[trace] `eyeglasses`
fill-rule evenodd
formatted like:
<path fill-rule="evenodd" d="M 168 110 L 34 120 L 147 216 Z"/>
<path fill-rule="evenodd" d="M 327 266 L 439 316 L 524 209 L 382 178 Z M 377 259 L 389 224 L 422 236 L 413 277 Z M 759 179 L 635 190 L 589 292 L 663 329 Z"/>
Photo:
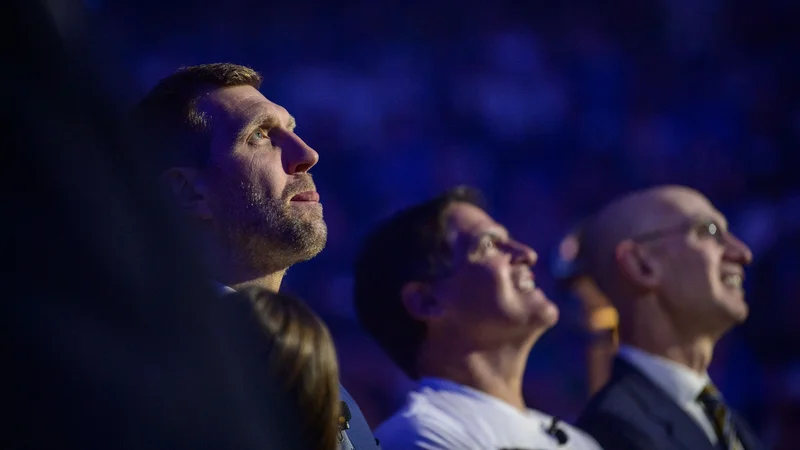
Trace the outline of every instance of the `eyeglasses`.
<path fill-rule="evenodd" d="M 718 222 L 711 220 L 704 220 L 706 221 L 685 223 L 678 226 L 666 228 L 665 229 L 644 233 L 633 237 L 633 241 L 641 243 L 658 239 L 675 234 L 682 234 L 688 232 L 693 231 L 701 238 L 709 238 L 713 239 L 722 245 L 726 243 L 728 232 L 718 225 Z"/>

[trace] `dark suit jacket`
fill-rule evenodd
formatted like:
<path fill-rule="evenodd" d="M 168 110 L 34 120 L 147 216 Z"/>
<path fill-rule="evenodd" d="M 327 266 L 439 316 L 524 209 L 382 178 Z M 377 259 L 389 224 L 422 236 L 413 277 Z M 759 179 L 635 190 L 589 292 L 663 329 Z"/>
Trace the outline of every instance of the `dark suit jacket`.
<path fill-rule="evenodd" d="M 357 404 L 350 394 L 346 390 L 340 383 L 340 398 L 347 403 L 351 413 L 351 418 L 349 422 L 350 427 L 346 432 L 355 450 L 380 450 L 378 442 L 374 436 L 372 431 Z"/>
<path fill-rule="evenodd" d="M 593 397 L 576 424 L 590 434 L 607 450 L 718 450 L 723 447 L 712 445 L 702 428 L 659 387 L 652 382 L 642 373 L 624 360 L 616 358 L 611 378 L 605 387 Z M 740 440 L 748 450 L 762 450 L 763 447 L 741 418 L 735 416 L 733 420 L 740 434 Z"/>

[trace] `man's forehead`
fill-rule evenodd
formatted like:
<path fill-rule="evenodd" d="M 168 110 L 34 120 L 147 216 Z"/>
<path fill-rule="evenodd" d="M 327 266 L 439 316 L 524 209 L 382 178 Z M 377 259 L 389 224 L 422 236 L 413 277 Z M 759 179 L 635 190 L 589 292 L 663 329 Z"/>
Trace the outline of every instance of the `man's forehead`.
<path fill-rule="evenodd" d="M 589 223 L 586 230 L 587 236 L 612 242 L 616 242 L 634 235 L 651 232 L 667 226 L 672 226 L 691 220 L 717 220 L 726 225 L 724 217 L 703 194 L 690 188 L 682 186 L 662 186 L 632 193 L 610 204 Z"/>
<path fill-rule="evenodd" d="M 216 89 L 201 97 L 198 103 L 199 108 L 211 113 L 215 120 L 230 126 L 243 126 L 257 117 L 266 117 L 271 116 L 281 122 L 286 122 L 290 116 L 286 109 L 270 101 L 254 87 L 249 86 L 235 86 Z"/>
<path fill-rule="evenodd" d="M 666 196 L 666 200 L 676 216 L 685 219 L 709 219 L 725 221 L 725 217 L 711 202 L 707 197 L 696 191 L 685 190 L 672 193 Z"/>
<path fill-rule="evenodd" d="M 449 233 L 455 238 L 479 235 L 487 233 L 507 234 L 507 231 L 482 209 L 474 205 L 463 202 L 457 202 L 450 206 L 446 214 L 446 222 Z"/>

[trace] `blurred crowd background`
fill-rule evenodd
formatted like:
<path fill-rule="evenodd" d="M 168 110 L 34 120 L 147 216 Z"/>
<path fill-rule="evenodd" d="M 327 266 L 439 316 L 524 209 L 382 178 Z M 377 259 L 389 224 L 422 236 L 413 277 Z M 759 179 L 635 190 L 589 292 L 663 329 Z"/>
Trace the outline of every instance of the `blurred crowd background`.
<path fill-rule="evenodd" d="M 771 427 L 800 403 L 800 182 L 798 175 L 800 128 L 800 2 L 789 0 L 634 0 L 537 2 L 355 1 L 341 3 L 294 0 L 290 2 L 154 0 L 85 0 L 114 45 L 117 61 L 137 84 L 117 87 L 120 97 L 132 103 L 158 80 L 182 65 L 224 61 L 250 65 L 266 76 L 262 92 L 298 118 L 298 134 L 321 154 L 321 162 L 314 170 L 330 231 L 328 247 L 318 258 L 290 270 L 284 289 L 307 300 L 327 319 L 339 347 L 344 382 L 374 426 L 398 408 L 410 384 L 358 327 L 351 308 L 351 260 L 361 235 L 381 216 L 456 184 L 469 183 L 486 192 L 494 216 L 539 253 L 536 280 L 562 308 L 562 322 L 543 339 L 531 355 L 525 389 L 530 406 L 573 420 L 586 400 L 584 345 L 577 301 L 557 288 L 549 267 L 555 247 L 570 227 L 611 197 L 631 189 L 659 183 L 683 183 L 705 192 L 730 219 L 731 229 L 752 247 L 756 259 L 745 280 L 752 313 L 747 324 L 731 333 L 717 349 L 711 375 L 733 405 L 768 439 Z"/>

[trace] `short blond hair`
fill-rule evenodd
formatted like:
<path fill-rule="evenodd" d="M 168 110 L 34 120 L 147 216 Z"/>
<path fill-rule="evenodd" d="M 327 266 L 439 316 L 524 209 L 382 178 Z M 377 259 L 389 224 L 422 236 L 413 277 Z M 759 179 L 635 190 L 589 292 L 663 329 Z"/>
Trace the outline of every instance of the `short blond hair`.
<path fill-rule="evenodd" d="M 203 167 L 208 163 L 210 144 L 210 131 L 213 126 L 203 112 L 197 109 L 197 99 L 210 89 L 247 85 L 259 89 L 263 80 L 261 75 L 249 67 L 228 63 L 214 63 L 182 67 L 172 74 L 158 82 L 135 108 L 133 114 L 134 132 L 147 138 L 144 147 L 151 151 L 157 152 L 154 157 L 160 171 L 173 166 L 184 165 Z"/>

